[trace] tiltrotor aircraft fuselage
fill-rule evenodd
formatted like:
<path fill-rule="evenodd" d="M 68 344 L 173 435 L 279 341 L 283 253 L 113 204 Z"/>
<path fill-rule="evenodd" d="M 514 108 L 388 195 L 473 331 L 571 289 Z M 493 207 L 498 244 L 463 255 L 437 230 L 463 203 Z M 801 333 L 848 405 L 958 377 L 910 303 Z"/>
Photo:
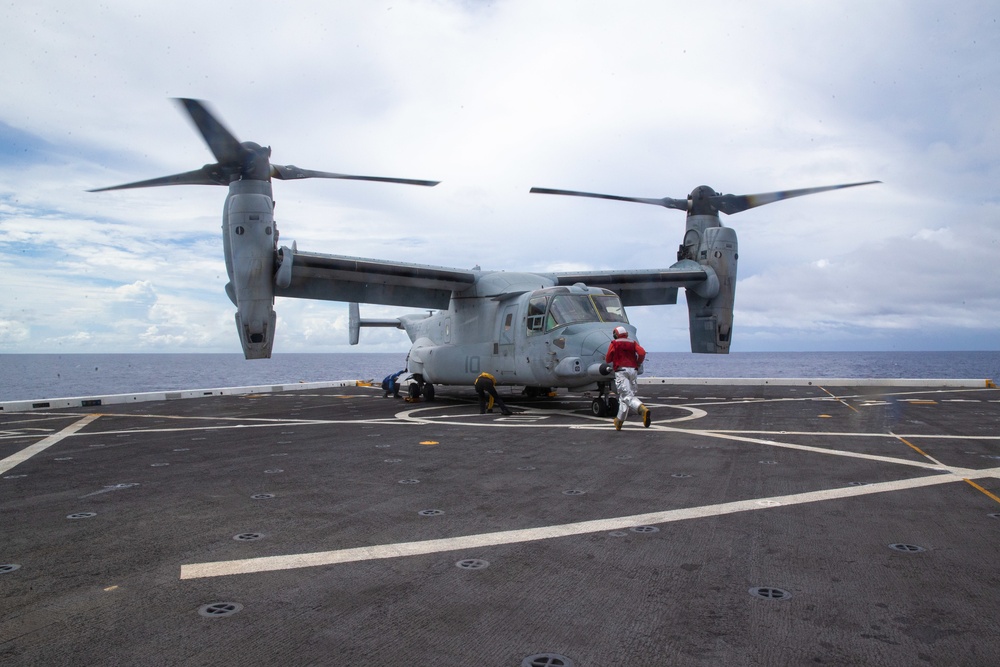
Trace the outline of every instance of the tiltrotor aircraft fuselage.
<path fill-rule="evenodd" d="M 593 406 L 596 415 L 607 412 L 607 391 L 612 377 L 603 363 L 613 328 L 624 324 L 634 338 L 636 330 L 627 320 L 627 306 L 676 304 L 678 287 L 686 290 L 691 348 L 694 353 L 729 353 L 732 336 L 738 253 L 736 231 L 721 224 L 719 213 L 732 214 L 787 198 L 876 182 L 855 183 L 753 195 L 721 195 L 708 186 L 697 187 L 686 199 L 650 199 L 533 187 L 532 192 L 645 203 L 686 211 L 688 221 L 675 263 L 661 269 L 584 272 L 528 273 L 458 269 L 297 251 L 296 245 L 278 245 L 271 181 L 316 178 L 363 180 L 433 186 L 435 181 L 349 175 L 308 170 L 270 163 L 271 149 L 252 142 L 240 142 L 197 100 L 179 99 L 218 161 L 193 171 L 93 191 L 185 184 L 221 185 L 229 188 L 223 211 L 223 249 L 229 281 L 225 290 L 236 307 L 235 321 L 246 359 L 270 358 L 275 335 L 275 296 L 350 302 L 350 343 L 357 344 L 361 327 L 374 326 L 404 328 L 412 343 L 406 364 L 415 381 L 411 393 L 433 398 L 434 385 L 469 385 L 483 371 L 493 374 L 499 384 L 524 386 L 530 395 L 558 387 L 598 390 Z M 379 320 L 361 319 L 358 303 L 417 307 L 431 312 Z"/>

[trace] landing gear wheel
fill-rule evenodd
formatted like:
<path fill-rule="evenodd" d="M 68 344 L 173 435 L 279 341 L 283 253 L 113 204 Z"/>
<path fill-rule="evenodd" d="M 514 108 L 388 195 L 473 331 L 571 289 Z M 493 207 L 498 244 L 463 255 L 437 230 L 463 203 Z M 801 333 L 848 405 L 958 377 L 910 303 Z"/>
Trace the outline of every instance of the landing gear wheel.
<path fill-rule="evenodd" d="M 420 394 L 420 390 L 419 386 L 415 383 L 411 383 L 408 388 L 408 394 L 410 399 L 414 400 L 418 399 Z"/>
<path fill-rule="evenodd" d="M 423 394 L 424 398 L 428 401 L 433 401 L 435 396 L 435 390 L 433 384 L 428 383 L 424 385 Z"/>
<path fill-rule="evenodd" d="M 591 411 L 594 416 L 602 418 L 606 417 L 608 414 L 608 407 L 607 403 L 603 397 L 598 397 L 593 400 L 591 406 Z"/>
<path fill-rule="evenodd" d="M 608 409 L 608 413 L 616 415 L 619 410 L 619 402 L 617 397 L 612 397 L 607 400 Z"/>

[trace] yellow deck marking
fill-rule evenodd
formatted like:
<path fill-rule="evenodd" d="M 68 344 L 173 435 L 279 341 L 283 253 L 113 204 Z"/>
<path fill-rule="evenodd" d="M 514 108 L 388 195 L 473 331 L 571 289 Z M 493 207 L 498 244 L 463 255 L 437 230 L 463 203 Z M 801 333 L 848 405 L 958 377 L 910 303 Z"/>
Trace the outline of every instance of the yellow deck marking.
<path fill-rule="evenodd" d="M 924 452 L 919 448 L 905 439 L 894 434 L 892 435 L 905 444 L 924 457 L 938 465 L 943 465 L 938 461 L 934 458 Z"/>
<path fill-rule="evenodd" d="M 90 414 L 73 423 L 57 433 L 47 437 L 40 441 L 0 461 L 0 474 L 5 473 L 19 464 L 29 459 L 33 456 L 56 444 L 65 438 L 74 434 L 102 415 L 96 414 Z"/>
<path fill-rule="evenodd" d="M 858 413 L 858 410 L 852 406 L 843 399 L 837 396 L 828 390 L 824 387 L 820 387 L 823 391 L 836 400 L 853 411 Z M 820 415 L 823 416 L 829 416 L 827 415 Z"/>
<path fill-rule="evenodd" d="M 924 457 L 931 458 L 924 452 L 919 448 L 908 441 L 904 438 L 898 436 L 894 436 L 899 440 L 905 444 Z"/>
<path fill-rule="evenodd" d="M 981 492 L 989 497 L 996 502 L 1000 503 L 1000 497 L 992 493 L 986 489 L 979 485 L 969 479 L 964 479 L 966 482 Z"/>

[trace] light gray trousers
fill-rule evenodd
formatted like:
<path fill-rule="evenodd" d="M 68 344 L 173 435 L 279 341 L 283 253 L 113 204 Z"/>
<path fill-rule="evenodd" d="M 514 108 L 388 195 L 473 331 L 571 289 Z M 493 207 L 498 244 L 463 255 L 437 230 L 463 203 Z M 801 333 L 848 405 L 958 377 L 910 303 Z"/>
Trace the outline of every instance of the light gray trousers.
<path fill-rule="evenodd" d="M 618 396 L 619 405 L 617 418 L 623 422 L 625 421 L 629 413 L 630 408 L 638 414 L 642 402 L 636 397 L 637 377 L 637 370 L 634 368 L 620 368 L 615 373 L 615 379 L 616 389 Z"/>

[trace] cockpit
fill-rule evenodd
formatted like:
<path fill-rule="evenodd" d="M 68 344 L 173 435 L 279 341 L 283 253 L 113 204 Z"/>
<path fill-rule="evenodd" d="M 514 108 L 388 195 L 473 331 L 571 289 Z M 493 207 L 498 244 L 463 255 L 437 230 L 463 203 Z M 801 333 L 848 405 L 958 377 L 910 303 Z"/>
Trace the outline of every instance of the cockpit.
<path fill-rule="evenodd" d="M 582 286 L 571 288 L 565 287 L 546 288 L 533 293 L 529 299 L 526 322 L 528 335 L 551 331 L 559 327 L 571 324 L 596 322 L 613 323 L 628 323 L 627 316 L 619 298 L 613 291 L 599 288 L 588 288 Z"/>

